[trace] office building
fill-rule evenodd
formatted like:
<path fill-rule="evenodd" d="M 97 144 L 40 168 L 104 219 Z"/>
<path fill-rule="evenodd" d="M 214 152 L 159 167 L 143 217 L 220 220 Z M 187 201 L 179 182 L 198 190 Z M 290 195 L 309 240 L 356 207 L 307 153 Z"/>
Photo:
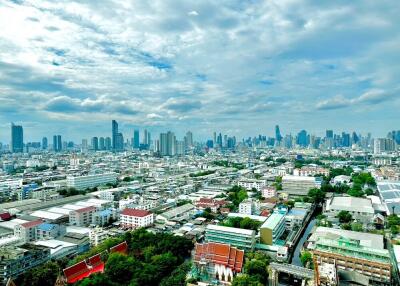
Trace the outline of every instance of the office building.
<path fill-rule="evenodd" d="M 19 125 L 15 125 L 14 123 L 11 123 L 11 138 L 10 151 L 13 153 L 22 153 L 23 151 L 23 127 Z"/>
<path fill-rule="evenodd" d="M 185 150 L 185 151 L 192 147 L 193 145 L 193 135 L 191 131 L 187 131 L 189 132 L 186 132 L 186 134 L 184 138 Z"/>
<path fill-rule="evenodd" d="M 322 179 L 318 177 L 308 177 L 300 176 L 286 175 L 282 177 L 282 192 L 295 196 L 304 196 L 308 195 L 309 190 L 313 188 L 320 188 L 322 183 Z"/>
<path fill-rule="evenodd" d="M 113 120 L 112 121 L 112 150 L 115 151 L 123 151 L 124 149 L 124 141 L 123 134 L 119 132 L 118 125 L 117 121 Z"/>
<path fill-rule="evenodd" d="M 275 244 L 276 242 L 282 235 L 285 230 L 285 215 L 278 213 L 272 213 L 268 218 L 261 226 L 260 229 L 260 242 L 264 244 L 271 245 Z"/>
<path fill-rule="evenodd" d="M 121 225 L 125 228 L 129 228 L 133 229 L 141 227 L 146 227 L 152 225 L 154 221 L 154 215 L 148 211 L 129 208 L 125 208 L 121 213 L 120 215 L 120 219 Z"/>
<path fill-rule="evenodd" d="M 47 150 L 48 146 L 48 141 L 47 137 L 43 137 L 42 140 L 42 148 L 43 150 Z"/>
<path fill-rule="evenodd" d="M 102 185 L 109 183 L 113 184 L 116 183 L 117 178 L 117 174 L 113 172 L 108 173 L 92 174 L 81 176 L 67 176 L 67 187 L 72 188 L 79 190 L 96 187 Z"/>
<path fill-rule="evenodd" d="M 297 136 L 297 142 L 295 143 L 301 147 L 307 147 L 309 144 L 308 136 L 306 131 L 304 130 L 303 130 L 299 132 Z"/>
<path fill-rule="evenodd" d="M 255 231 L 253 230 L 242 229 L 209 224 L 206 228 L 205 239 L 206 242 L 211 242 L 227 244 L 238 248 L 244 250 L 248 250 L 250 251 L 254 249 L 255 245 Z"/>
<path fill-rule="evenodd" d="M 58 152 L 62 150 L 62 139 L 61 135 L 54 135 L 53 138 L 53 150 L 54 152 Z"/>
<path fill-rule="evenodd" d="M 280 132 L 280 130 L 279 125 L 276 125 L 275 128 L 275 141 L 278 146 L 281 142 L 283 138 Z"/>

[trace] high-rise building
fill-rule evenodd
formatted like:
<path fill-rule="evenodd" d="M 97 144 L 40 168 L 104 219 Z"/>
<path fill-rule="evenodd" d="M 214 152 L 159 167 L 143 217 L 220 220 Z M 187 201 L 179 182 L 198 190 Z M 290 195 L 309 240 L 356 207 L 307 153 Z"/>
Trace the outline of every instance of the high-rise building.
<path fill-rule="evenodd" d="M 58 147 L 57 151 L 59 151 L 63 150 L 62 138 L 61 135 L 57 135 L 57 149 Z M 64 149 L 66 149 L 65 147 Z"/>
<path fill-rule="evenodd" d="M 387 138 L 375 138 L 373 142 L 374 142 L 374 154 L 380 154 L 386 152 L 390 152 L 395 151 L 395 143 L 393 139 Z"/>
<path fill-rule="evenodd" d="M 326 130 L 326 138 L 333 138 L 334 137 L 333 134 L 333 130 Z"/>
<path fill-rule="evenodd" d="M 140 145 L 140 135 L 139 130 L 135 129 L 137 130 L 134 130 L 133 144 L 133 148 L 138 149 L 139 149 Z"/>
<path fill-rule="evenodd" d="M 185 150 L 187 150 L 191 147 L 193 146 L 193 135 L 191 131 L 188 131 L 185 136 L 184 139 Z"/>
<path fill-rule="evenodd" d="M 83 152 L 88 150 L 88 140 L 86 139 L 82 139 L 81 150 Z"/>
<path fill-rule="evenodd" d="M 105 149 L 107 150 L 111 150 L 112 146 L 112 141 L 110 137 L 106 137 L 105 140 Z"/>
<path fill-rule="evenodd" d="M 62 140 L 61 135 L 54 135 L 53 138 L 53 151 L 58 152 L 62 150 L 63 149 L 62 146 Z"/>
<path fill-rule="evenodd" d="M 118 124 L 116 120 L 112 120 L 112 148 L 114 151 L 117 150 L 117 144 L 118 128 Z"/>
<path fill-rule="evenodd" d="M 99 140 L 99 150 L 105 150 L 105 141 L 104 137 L 100 137 Z"/>
<path fill-rule="evenodd" d="M 342 133 L 342 146 L 345 147 L 350 147 L 351 143 L 350 142 L 350 134 L 343 132 Z"/>
<path fill-rule="evenodd" d="M 176 138 L 173 132 L 169 131 L 166 133 L 161 133 L 160 136 L 160 151 L 161 155 L 166 156 L 174 156 L 176 153 Z"/>
<path fill-rule="evenodd" d="M 48 141 L 47 137 L 43 137 L 42 140 L 42 149 L 45 150 L 48 148 Z"/>
<path fill-rule="evenodd" d="M 11 138 L 10 151 L 14 153 L 19 153 L 23 152 L 23 127 L 19 125 L 15 125 L 14 123 L 11 123 Z"/>
<path fill-rule="evenodd" d="M 92 150 L 97 151 L 99 150 L 98 137 L 93 137 L 91 141 L 91 146 Z"/>
<path fill-rule="evenodd" d="M 145 145 L 149 144 L 148 143 L 147 141 L 148 139 L 148 132 L 146 128 L 144 131 L 143 142 L 141 142 Z"/>
<path fill-rule="evenodd" d="M 305 130 L 303 130 L 299 132 L 297 138 L 297 142 L 296 142 L 299 146 L 303 147 L 307 147 L 308 145 L 308 140 L 309 142 L 308 138 L 307 133 Z"/>
<path fill-rule="evenodd" d="M 280 132 L 280 130 L 279 125 L 276 125 L 275 128 L 275 137 L 276 143 L 278 143 L 279 144 L 282 140 L 283 138 Z"/>

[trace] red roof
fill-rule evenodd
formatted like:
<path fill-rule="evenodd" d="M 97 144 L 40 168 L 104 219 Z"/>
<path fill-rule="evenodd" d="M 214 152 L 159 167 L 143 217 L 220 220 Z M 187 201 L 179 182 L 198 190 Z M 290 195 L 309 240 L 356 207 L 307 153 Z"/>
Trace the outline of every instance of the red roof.
<path fill-rule="evenodd" d="M 200 244 L 196 244 L 194 261 L 197 262 L 204 260 L 209 263 L 212 263 L 224 265 L 230 268 L 236 272 L 240 272 L 242 271 L 244 256 L 244 251 L 240 250 L 235 247 L 232 247 L 228 244 L 215 243 L 209 242 L 211 243 Z"/>
<path fill-rule="evenodd" d="M 6 220 L 10 220 L 11 218 L 11 217 L 10 213 L 6 212 L 2 213 L 0 213 L 0 219 L 6 221 Z"/>
<path fill-rule="evenodd" d="M 36 221 L 31 221 L 24 223 L 23 223 L 20 225 L 26 228 L 30 228 L 34 227 L 43 223 L 43 221 L 41 220 L 34 220 Z"/>
<path fill-rule="evenodd" d="M 127 242 L 125 241 L 121 243 L 110 248 L 110 253 L 113 253 L 118 252 L 123 254 L 127 254 L 128 248 Z"/>
<path fill-rule="evenodd" d="M 147 216 L 151 214 L 149 211 L 143 210 L 133 209 L 129 208 L 125 208 L 121 213 L 121 215 L 124 215 L 138 217 L 143 217 Z"/>
<path fill-rule="evenodd" d="M 74 211 L 80 213 L 87 212 L 94 210 L 93 211 L 97 209 L 93 206 L 88 206 L 90 207 L 86 207 L 79 209 L 78 209 Z"/>
<path fill-rule="evenodd" d="M 72 284 L 85 278 L 90 276 L 92 274 L 100 272 L 104 272 L 104 262 L 101 262 L 95 265 L 87 265 L 85 261 L 84 260 L 63 270 L 65 277 L 66 275 L 67 281 L 68 283 Z"/>

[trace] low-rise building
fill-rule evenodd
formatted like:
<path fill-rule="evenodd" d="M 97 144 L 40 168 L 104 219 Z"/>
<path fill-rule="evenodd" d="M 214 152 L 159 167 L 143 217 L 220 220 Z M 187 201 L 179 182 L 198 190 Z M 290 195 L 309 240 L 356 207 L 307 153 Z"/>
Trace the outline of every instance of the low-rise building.
<path fill-rule="evenodd" d="M 308 250 L 312 252 L 318 267 L 324 263 L 332 264 L 336 263 L 338 271 L 355 272 L 364 276 L 370 280 L 371 285 L 390 285 L 392 277 L 392 266 L 391 257 L 389 251 L 384 248 L 384 237 L 380 235 L 368 233 L 364 233 L 346 230 L 322 227 L 318 227 L 308 240 L 307 246 Z"/>
<path fill-rule="evenodd" d="M 250 215 L 254 214 L 258 214 L 260 210 L 260 204 L 256 201 L 250 198 L 243 201 L 239 204 L 239 213 L 244 214 Z"/>
<path fill-rule="evenodd" d="M 322 183 L 322 179 L 318 177 L 311 177 L 297 176 L 287 175 L 282 177 L 282 192 L 295 196 L 304 196 L 308 195 L 309 190 L 313 188 L 320 188 Z"/>
<path fill-rule="evenodd" d="M 69 223 L 70 225 L 81 226 L 87 226 L 93 223 L 93 218 L 96 211 L 96 209 L 93 205 L 88 207 L 84 207 L 79 209 L 73 210 L 69 213 Z"/>
<path fill-rule="evenodd" d="M 121 226 L 125 227 L 126 228 L 133 228 L 146 227 L 152 225 L 154 222 L 154 216 L 150 211 L 126 208 L 121 212 L 120 217 Z"/>
<path fill-rule="evenodd" d="M 109 183 L 113 184 L 116 183 L 117 178 L 117 174 L 115 172 L 111 172 L 109 173 L 95 174 L 91 174 L 83 176 L 67 176 L 67 187 L 72 188 L 74 188 L 78 190 L 83 190 L 88 188 L 92 188 Z"/>
<path fill-rule="evenodd" d="M 15 225 L 14 230 L 14 235 L 22 240 L 22 241 L 27 242 L 33 241 L 37 239 L 37 231 L 38 227 L 44 222 L 41 220 L 36 220 L 34 221 L 30 221 L 20 224 Z"/>
<path fill-rule="evenodd" d="M 248 179 L 241 179 L 243 180 L 239 180 L 238 185 L 239 186 L 244 188 L 248 190 L 255 189 L 258 191 L 262 191 L 260 190 L 267 185 L 267 181 L 266 180 Z"/>
<path fill-rule="evenodd" d="M 267 198 L 265 199 L 275 197 L 277 194 L 276 189 L 273 187 L 270 186 L 262 188 L 261 193 L 262 197 Z"/>
<path fill-rule="evenodd" d="M 32 268 L 40 265 L 46 262 L 50 259 L 50 249 L 46 247 L 41 246 L 37 246 L 30 244 L 26 244 L 19 247 L 9 246 L 0 248 L 0 283 L 5 285 L 9 277 L 15 278 Z"/>
<path fill-rule="evenodd" d="M 324 214 L 328 216 L 328 219 L 333 219 L 337 216 L 339 212 L 343 211 L 347 211 L 351 214 L 353 218 L 364 223 L 372 223 L 374 218 L 375 212 L 371 199 L 367 198 L 352 197 L 346 196 L 336 196 L 326 200 L 324 208 Z"/>
<path fill-rule="evenodd" d="M 268 218 L 261 226 L 260 229 L 260 242 L 264 244 L 271 245 L 275 244 L 275 243 L 282 235 L 285 230 L 285 216 L 284 214 L 276 213 L 272 213 Z"/>
<path fill-rule="evenodd" d="M 245 250 L 253 250 L 255 246 L 255 231 L 253 230 L 242 229 L 215 225 L 207 225 L 205 235 L 205 240 L 208 242 L 213 242 L 227 244 Z"/>

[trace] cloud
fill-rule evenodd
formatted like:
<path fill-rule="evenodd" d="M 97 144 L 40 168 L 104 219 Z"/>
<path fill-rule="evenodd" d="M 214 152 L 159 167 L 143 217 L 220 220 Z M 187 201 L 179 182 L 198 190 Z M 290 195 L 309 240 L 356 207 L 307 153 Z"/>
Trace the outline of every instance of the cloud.
<path fill-rule="evenodd" d="M 379 128 L 366 123 L 356 114 L 367 114 L 362 107 L 374 106 L 368 109 L 368 116 L 382 119 L 386 127 L 395 128 L 398 105 L 398 80 L 400 72 L 398 48 L 400 44 L 398 14 L 400 1 L 390 0 L 385 2 L 363 1 L 257 1 L 165 0 L 143 1 L 7 1 L 0 4 L 0 125 L 11 120 L 29 122 L 37 122 L 37 126 L 45 126 L 36 134 L 57 128 L 68 130 L 66 123 L 70 120 L 85 123 L 88 129 L 74 137 L 86 136 L 91 125 L 94 133 L 99 129 L 96 124 L 114 119 L 136 126 L 174 126 L 179 132 L 194 127 L 206 136 L 215 128 L 232 131 L 231 122 L 242 135 L 271 131 L 276 123 L 286 122 L 289 129 L 301 129 L 309 127 L 321 129 L 355 125 L 363 130 L 382 132 Z M 336 120 L 310 112 L 313 108 L 320 110 L 335 110 Z M 254 120 L 259 120 L 266 124 L 254 124 Z"/>
<path fill-rule="evenodd" d="M 386 92 L 382 90 L 370 90 L 362 94 L 358 97 L 350 99 L 347 99 L 340 95 L 320 102 L 316 104 L 317 109 L 323 110 L 338 109 L 350 107 L 357 104 L 371 105 L 375 105 L 389 100 L 399 94 L 399 89 L 396 89 L 391 92 Z"/>

